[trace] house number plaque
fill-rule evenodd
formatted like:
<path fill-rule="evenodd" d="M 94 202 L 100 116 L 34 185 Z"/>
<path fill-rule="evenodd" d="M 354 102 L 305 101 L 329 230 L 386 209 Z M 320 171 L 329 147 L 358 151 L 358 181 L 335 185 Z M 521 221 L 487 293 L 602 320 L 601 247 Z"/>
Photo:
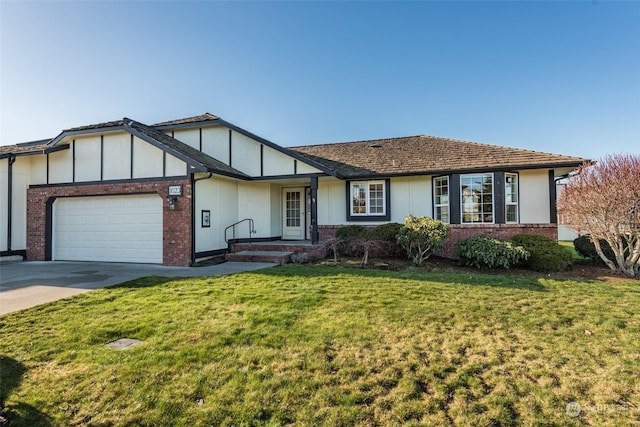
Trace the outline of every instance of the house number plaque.
<path fill-rule="evenodd" d="M 183 194 L 183 188 L 182 184 L 178 185 L 170 185 L 168 188 L 168 195 L 171 196 L 182 196 Z"/>

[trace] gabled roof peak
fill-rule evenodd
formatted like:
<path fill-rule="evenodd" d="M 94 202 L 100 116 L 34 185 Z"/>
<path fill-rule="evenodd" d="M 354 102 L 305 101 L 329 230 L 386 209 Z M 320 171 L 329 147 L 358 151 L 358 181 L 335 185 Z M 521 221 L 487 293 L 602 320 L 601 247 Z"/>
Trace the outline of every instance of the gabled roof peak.
<path fill-rule="evenodd" d="M 211 121 L 217 121 L 221 118 L 217 116 L 206 111 L 204 114 L 196 116 L 189 117 L 167 121 L 157 123 L 153 125 L 154 127 L 179 125 L 191 123 L 197 123 Z"/>

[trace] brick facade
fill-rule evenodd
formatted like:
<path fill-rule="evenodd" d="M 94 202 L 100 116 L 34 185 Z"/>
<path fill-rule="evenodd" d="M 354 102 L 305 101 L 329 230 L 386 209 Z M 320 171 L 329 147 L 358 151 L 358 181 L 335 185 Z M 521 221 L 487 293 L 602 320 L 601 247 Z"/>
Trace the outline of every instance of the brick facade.
<path fill-rule="evenodd" d="M 454 258 L 457 241 L 463 239 L 478 235 L 482 235 L 501 238 L 502 239 L 508 239 L 518 234 L 535 234 L 542 235 L 557 241 L 557 224 L 467 224 L 463 225 L 457 224 L 452 224 L 449 234 L 445 242 L 445 245 L 440 255 L 449 258 Z M 341 225 L 318 225 L 319 240 L 322 241 L 335 237 L 336 231 Z M 372 228 L 375 226 L 369 226 L 365 225 L 365 228 Z"/>
<path fill-rule="evenodd" d="M 45 260 L 47 243 L 47 204 L 60 197 L 99 196 L 143 194 L 157 193 L 163 200 L 163 265 L 172 266 L 187 266 L 191 264 L 192 241 L 192 195 L 190 179 L 176 179 L 174 180 L 148 181 L 137 181 L 114 183 L 84 184 L 38 186 L 27 189 L 27 260 Z M 167 203 L 168 185 L 183 184 L 183 196 L 179 197 L 175 210 L 170 210 Z"/>
<path fill-rule="evenodd" d="M 463 225 L 455 224 L 450 226 L 451 228 L 441 255 L 452 259 L 457 248 L 456 245 L 457 241 L 463 239 L 479 235 L 508 239 L 518 234 L 535 234 L 542 235 L 557 241 L 557 224 L 469 224 Z"/>

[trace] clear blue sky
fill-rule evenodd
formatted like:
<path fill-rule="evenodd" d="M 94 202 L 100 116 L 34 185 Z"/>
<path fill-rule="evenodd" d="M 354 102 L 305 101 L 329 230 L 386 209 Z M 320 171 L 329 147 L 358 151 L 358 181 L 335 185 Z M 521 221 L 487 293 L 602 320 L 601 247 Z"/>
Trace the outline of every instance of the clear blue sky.
<path fill-rule="evenodd" d="M 573 2 L 173 2 L 0 2 L 0 145 L 56 136 L 64 128 L 129 117 L 149 124 L 209 112 L 284 146 L 425 134 L 593 158 L 617 152 L 640 152 L 640 2 L 581 1 Z"/>

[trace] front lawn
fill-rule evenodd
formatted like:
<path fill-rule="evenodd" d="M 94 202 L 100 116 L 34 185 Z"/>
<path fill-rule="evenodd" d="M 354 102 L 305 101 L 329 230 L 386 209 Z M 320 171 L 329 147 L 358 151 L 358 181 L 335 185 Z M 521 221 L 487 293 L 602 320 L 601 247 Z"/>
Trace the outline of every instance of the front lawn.
<path fill-rule="evenodd" d="M 396 272 L 290 265 L 252 273 L 204 279 L 146 278 L 0 317 L 0 354 L 1 394 L 11 426 L 64 425 L 161 425 L 189 426 L 212 425 L 559 425 L 638 425 L 640 421 L 640 285 L 636 282 L 609 283 L 552 279 L 546 276 L 486 275 L 475 272 L 452 273 Z M 104 345 L 124 336 L 144 341 L 140 346 L 121 352 Z M 581 411 L 575 418 L 566 414 L 569 402 L 579 403 Z"/>

